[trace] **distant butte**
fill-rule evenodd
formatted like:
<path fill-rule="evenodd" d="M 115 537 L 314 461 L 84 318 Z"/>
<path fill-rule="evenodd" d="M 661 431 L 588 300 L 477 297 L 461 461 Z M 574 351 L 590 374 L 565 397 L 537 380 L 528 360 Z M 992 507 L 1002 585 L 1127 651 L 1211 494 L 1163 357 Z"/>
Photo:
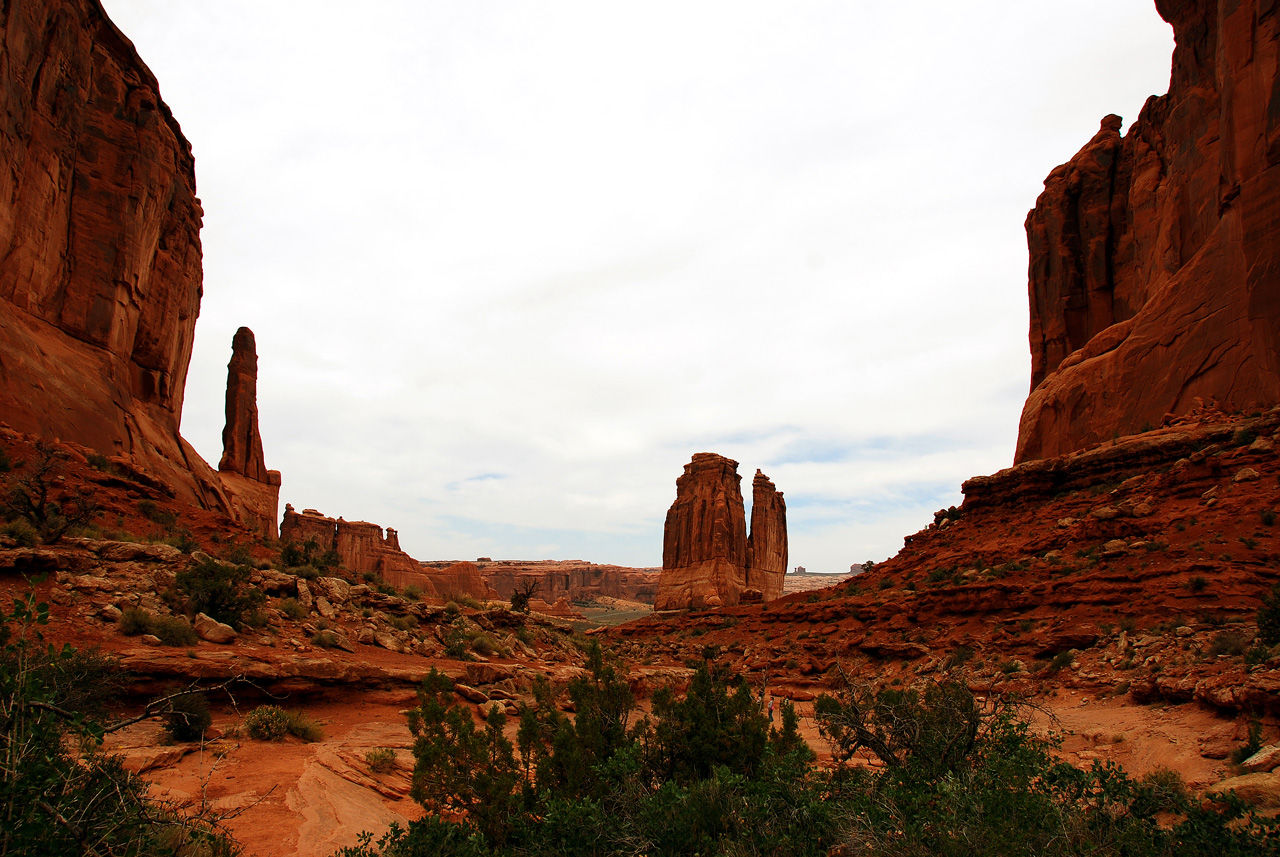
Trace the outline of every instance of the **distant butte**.
<path fill-rule="evenodd" d="M 752 532 L 748 538 L 737 462 L 713 453 L 696 453 L 677 481 L 677 496 L 666 517 L 662 568 L 655 608 L 661 610 L 731 606 L 743 602 L 772 600 L 781 597 L 788 556 L 784 497 L 759 470 L 753 482 Z"/>

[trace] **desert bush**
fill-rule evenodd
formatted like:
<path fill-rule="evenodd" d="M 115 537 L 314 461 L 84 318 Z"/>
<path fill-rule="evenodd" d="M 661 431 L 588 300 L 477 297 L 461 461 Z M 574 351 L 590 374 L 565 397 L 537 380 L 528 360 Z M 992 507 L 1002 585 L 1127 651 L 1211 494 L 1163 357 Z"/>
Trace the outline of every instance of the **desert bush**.
<path fill-rule="evenodd" d="M 398 768 L 395 751 L 389 748 L 377 748 L 367 752 L 365 756 L 365 762 L 371 772 L 378 774 L 388 773 Z"/>
<path fill-rule="evenodd" d="M 1223 631 L 1214 635 L 1206 652 L 1209 657 L 1224 655 L 1235 657 L 1243 654 L 1246 646 L 1250 641 L 1250 636 L 1241 632 L 1233 631 Z"/>
<path fill-rule="evenodd" d="M 420 601 L 423 596 L 423 590 L 418 586 L 412 584 L 404 588 L 403 595 L 408 599 L 414 601 Z"/>
<path fill-rule="evenodd" d="M 391 627 L 399 631 L 409 631 L 417 627 L 418 623 L 416 617 L 409 615 L 404 616 L 390 616 L 387 620 Z"/>
<path fill-rule="evenodd" d="M 202 613 L 233 627 L 238 627 L 244 619 L 246 613 L 253 610 L 265 600 L 262 592 L 249 586 L 250 566 L 231 564 L 210 558 L 199 562 L 177 573 L 174 586 L 171 592 L 171 601 L 180 606 L 189 615 Z"/>
<path fill-rule="evenodd" d="M 529 609 L 530 603 L 537 593 L 540 587 L 539 581 L 535 580 L 529 580 L 516 587 L 510 598 L 510 605 L 513 610 L 527 613 Z"/>
<path fill-rule="evenodd" d="M 199 638 L 191 624 L 181 617 L 154 615 L 142 608 L 130 607 L 123 610 L 118 626 L 121 633 L 128 636 L 150 634 L 160 639 L 161 643 L 170 646 L 188 646 L 197 644 Z"/>
<path fill-rule="evenodd" d="M 1206 578 L 1202 576 L 1194 576 L 1185 583 L 1187 589 L 1193 593 L 1199 593 L 1205 590 L 1208 586 L 1208 582 Z"/>
<path fill-rule="evenodd" d="M 287 711 L 276 706 L 268 704 L 257 707 L 246 716 L 244 726 L 248 735 L 254 739 L 266 741 L 277 741 L 291 735 L 307 743 L 323 740 L 323 731 L 319 724 L 299 711 Z"/>
<path fill-rule="evenodd" d="M 201 741 L 212 724 L 212 716 L 207 697 L 202 693 L 194 692 L 181 695 L 170 700 L 164 716 L 165 729 L 173 740 L 181 742 Z"/>
<path fill-rule="evenodd" d="M 331 547 L 326 549 L 321 546 L 315 537 L 311 537 L 302 542 L 288 541 L 281 546 L 280 564 L 291 571 L 299 567 L 309 567 L 316 570 L 316 576 L 322 576 L 321 572 L 342 566 L 340 555 Z"/>
<path fill-rule="evenodd" d="M 316 631 L 311 638 L 311 644 L 324 648 L 334 648 L 338 646 L 339 642 L 337 634 L 333 630 L 322 629 Z"/>
<path fill-rule="evenodd" d="M 308 615 L 307 611 L 296 598 L 290 597 L 281 601 L 280 608 L 283 614 L 288 618 L 294 621 L 303 621 Z"/>
<path fill-rule="evenodd" d="M 17 519 L 6 523 L 0 531 L 16 541 L 21 547 L 33 547 L 39 542 L 39 535 L 36 529 L 25 519 Z"/>
<path fill-rule="evenodd" d="M 273 705 L 264 705 L 256 708 L 247 715 L 244 722 L 245 729 L 248 735 L 254 739 L 266 741 L 274 741 L 283 739 L 288 733 L 288 719 L 283 709 Z"/>

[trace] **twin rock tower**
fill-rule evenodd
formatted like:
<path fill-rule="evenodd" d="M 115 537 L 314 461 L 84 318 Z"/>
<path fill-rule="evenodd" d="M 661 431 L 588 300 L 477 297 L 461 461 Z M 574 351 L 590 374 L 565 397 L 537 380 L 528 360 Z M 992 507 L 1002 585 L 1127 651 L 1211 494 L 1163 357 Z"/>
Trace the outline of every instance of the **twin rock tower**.
<path fill-rule="evenodd" d="M 754 477 L 751 528 L 748 536 L 737 462 L 714 453 L 696 453 L 677 481 L 677 497 L 667 514 L 664 531 L 663 563 L 655 605 L 655 610 L 694 609 L 768 601 L 781 597 L 789 557 L 784 496 L 759 469 Z"/>

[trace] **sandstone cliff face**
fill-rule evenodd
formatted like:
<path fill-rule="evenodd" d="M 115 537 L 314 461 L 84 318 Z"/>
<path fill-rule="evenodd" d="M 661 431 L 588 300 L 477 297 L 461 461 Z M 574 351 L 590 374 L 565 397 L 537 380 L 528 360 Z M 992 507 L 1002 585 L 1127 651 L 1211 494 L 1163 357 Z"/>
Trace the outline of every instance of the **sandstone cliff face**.
<path fill-rule="evenodd" d="M 1158 0 L 1157 10 L 1174 28 L 1176 42 L 1169 94 L 1149 100 L 1125 137 L 1119 136 L 1120 118 L 1107 116 L 1098 134 L 1069 163 L 1054 170 L 1027 221 L 1031 316 L 1032 390 L 1023 410 L 1016 456 L 1018 462 L 1061 455 L 1163 423 L 1166 415 L 1187 413 L 1199 398 L 1237 409 L 1251 409 L 1280 402 L 1280 114 L 1280 10 L 1272 0 Z"/>
<path fill-rule="evenodd" d="M 496 598 L 497 594 L 487 583 L 477 567 L 470 563 L 457 563 L 443 569 L 424 568 L 422 564 L 400 549 L 397 531 L 388 528 L 384 537 L 382 527 L 373 523 L 330 518 L 311 508 L 299 513 L 288 503 L 280 527 L 281 541 L 303 543 L 312 538 L 323 549 L 336 551 L 344 567 L 359 577 L 369 574 L 401 589 L 415 585 L 425 596 L 442 600 L 454 596 L 463 595 L 483 600 Z"/>
<path fill-rule="evenodd" d="M 278 503 L 281 473 L 266 468 L 258 424 L 257 383 L 258 366 L 255 337 L 249 328 L 241 326 L 233 338 L 232 357 L 229 363 L 226 396 L 226 420 L 223 432 L 223 452 L 219 465 L 219 476 L 232 502 L 236 516 L 240 521 L 274 538 L 278 535 L 277 530 Z"/>
<path fill-rule="evenodd" d="M 787 559 L 785 505 L 770 481 L 759 470 L 754 484 L 753 507 L 753 560 L 749 558 L 744 506 L 736 461 L 711 453 L 696 453 L 677 481 L 677 497 L 667 515 L 664 531 L 664 552 L 655 609 L 660 610 L 737 605 L 747 589 L 759 590 L 764 601 L 780 597 Z"/>
<path fill-rule="evenodd" d="M 753 482 L 753 499 L 751 519 L 751 529 L 746 548 L 746 587 L 760 591 L 765 602 L 782 596 L 788 561 L 788 548 L 786 522 L 786 508 L 782 492 L 777 491 L 772 481 L 757 469 Z"/>
<path fill-rule="evenodd" d="M 159 95 L 156 79 L 94 0 L 52 0 L 43 3 L 6 4 L 0 12 L 0 157 L 8 168 L 0 172 L 0 413 L 15 429 L 71 440 L 110 455 L 124 455 L 192 501 L 209 508 L 227 508 L 214 473 L 178 435 L 180 413 L 202 287 L 199 204 L 190 147 Z"/>

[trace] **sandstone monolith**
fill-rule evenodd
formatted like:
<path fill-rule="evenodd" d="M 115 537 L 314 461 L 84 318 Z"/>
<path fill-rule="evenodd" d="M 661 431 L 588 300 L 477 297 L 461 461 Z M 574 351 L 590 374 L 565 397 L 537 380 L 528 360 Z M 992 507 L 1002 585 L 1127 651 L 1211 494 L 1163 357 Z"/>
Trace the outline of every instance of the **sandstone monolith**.
<path fill-rule="evenodd" d="M 231 498 L 236 518 L 245 524 L 256 528 L 273 538 L 277 535 L 277 518 L 281 473 L 266 468 L 258 420 L 257 389 L 258 365 L 255 337 L 248 327 L 240 327 L 233 338 L 231 359 L 229 363 L 225 405 L 225 422 L 222 435 L 223 451 L 219 464 L 220 479 Z"/>
<path fill-rule="evenodd" d="M 750 533 L 746 548 L 746 588 L 760 590 L 763 601 L 770 601 L 782 596 L 785 576 L 788 565 L 788 547 L 785 503 L 782 492 L 776 490 L 775 484 L 757 468 L 753 483 L 753 496 Z"/>
<path fill-rule="evenodd" d="M 654 607 L 661 610 L 738 605 L 745 590 L 758 590 L 762 601 L 780 597 L 787 558 L 785 504 L 771 482 L 759 470 L 753 485 L 752 541 L 748 538 L 737 462 L 713 453 L 696 453 L 677 481 L 677 496 L 666 517 L 662 568 Z"/>

